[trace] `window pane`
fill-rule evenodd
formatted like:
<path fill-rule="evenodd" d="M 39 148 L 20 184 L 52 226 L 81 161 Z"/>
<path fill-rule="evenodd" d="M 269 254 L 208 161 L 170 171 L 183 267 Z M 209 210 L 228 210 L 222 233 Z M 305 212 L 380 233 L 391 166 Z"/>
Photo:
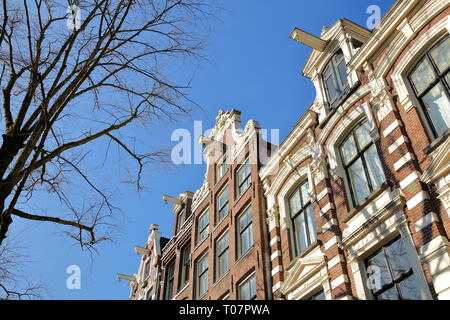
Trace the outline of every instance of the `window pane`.
<path fill-rule="evenodd" d="M 217 202 L 217 207 L 218 213 L 217 220 L 220 221 L 228 214 L 228 208 L 229 194 L 229 190 L 228 185 L 222 192 L 219 196 Z"/>
<path fill-rule="evenodd" d="M 431 89 L 423 98 L 423 100 L 427 112 L 438 135 L 439 136 L 448 130 L 450 126 L 450 103 L 446 94 L 444 90 L 443 84 L 439 83 Z"/>
<path fill-rule="evenodd" d="M 395 286 L 385 291 L 384 292 L 377 296 L 377 300 L 399 300 L 399 298 Z"/>
<path fill-rule="evenodd" d="M 228 246 L 228 234 L 226 234 L 221 238 L 220 238 L 217 244 L 217 249 L 219 253 L 219 254 L 223 252 Z"/>
<path fill-rule="evenodd" d="M 407 254 L 401 239 L 398 239 L 386 248 L 386 253 L 388 257 L 391 268 L 392 273 L 395 279 L 410 271 L 411 267 L 407 257 Z"/>
<path fill-rule="evenodd" d="M 310 201 L 309 196 L 309 184 L 307 180 L 306 182 L 301 185 L 301 190 L 302 202 L 303 206 L 305 205 Z"/>
<path fill-rule="evenodd" d="M 202 258 L 198 261 L 198 273 L 200 274 L 207 269 L 208 265 L 207 256 L 206 256 Z"/>
<path fill-rule="evenodd" d="M 334 75 L 330 75 L 325 81 L 326 85 L 326 87 L 329 97 L 330 101 L 328 102 L 332 103 L 336 100 L 339 94 L 339 90 L 338 86 L 334 77 Z"/>
<path fill-rule="evenodd" d="M 344 142 L 341 147 L 341 150 L 343 158 L 344 164 L 348 164 L 357 154 L 356 144 L 355 143 L 354 138 L 352 133 Z"/>
<path fill-rule="evenodd" d="M 373 189 L 375 189 L 381 186 L 385 181 L 385 180 L 380 160 L 379 161 L 379 156 L 375 145 L 372 145 L 364 154 L 365 159 L 367 164 L 367 168 L 369 172 L 370 177 Z"/>
<path fill-rule="evenodd" d="M 326 300 L 325 294 L 324 291 L 320 291 L 320 292 L 314 295 L 309 299 L 311 300 Z"/>
<path fill-rule="evenodd" d="M 339 63 L 338 68 L 338 69 L 342 85 L 342 90 L 344 90 L 348 85 L 347 67 L 346 66 L 345 60 L 344 59 Z"/>
<path fill-rule="evenodd" d="M 252 226 L 249 226 L 241 235 L 241 243 L 242 247 L 241 248 L 241 254 L 243 254 L 247 252 L 253 244 L 253 239 Z"/>
<path fill-rule="evenodd" d="M 301 208 L 300 195 L 298 189 L 296 189 L 294 193 L 289 200 L 290 210 L 291 217 L 297 214 L 300 210 Z"/>
<path fill-rule="evenodd" d="M 207 255 L 199 259 L 196 264 L 196 272 L 197 282 L 196 286 L 197 298 L 201 297 L 201 296 L 207 292 L 208 288 L 208 257 Z"/>
<path fill-rule="evenodd" d="M 370 193 L 368 184 L 361 159 L 359 159 L 348 168 L 348 173 L 351 184 L 351 186 L 356 203 L 359 203 L 366 199 Z"/>
<path fill-rule="evenodd" d="M 305 222 L 304 215 L 303 213 L 296 217 L 294 221 L 294 227 L 295 233 L 294 237 L 296 238 L 297 247 L 299 251 L 298 253 L 300 253 L 304 251 L 307 247 L 306 227 Z"/>
<path fill-rule="evenodd" d="M 250 174 L 250 166 L 247 161 L 239 168 L 238 173 L 238 180 L 239 186 Z"/>
<path fill-rule="evenodd" d="M 204 274 L 200 276 L 199 281 L 199 297 L 200 297 L 205 293 L 207 292 L 208 284 L 208 280 L 207 273 L 204 273 Z"/>
<path fill-rule="evenodd" d="M 312 205 L 309 205 L 306 209 L 307 219 L 309 231 L 309 239 L 310 237 L 309 245 L 316 241 L 317 237 L 316 230 L 316 226 L 315 222 L 313 209 Z"/>
<path fill-rule="evenodd" d="M 425 58 L 416 68 L 411 75 L 411 79 L 418 93 L 419 94 L 420 94 L 432 83 L 435 78 L 435 76 L 431 63 L 428 59 L 429 58 Z"/>
<path fill-rule="evenodd" d="M 357 127 L 355 131 L 358 142 L 360 149 L 362 149 L 372 142 L 372 140 L 370 134 L 370 129 L 368 121 L 364 121 L 361 125 Z"/>
<path fill-rule="evenodd" d="M 392 281 L 386 262 L 384 252 L 381 250 L 375 255 L 367 259 L 367 271 L 369 279 L 371 279 L 374 281 L 370 281 L 371 284 L 378 287 L 370 288 L 374 291 L 377 291 L 387 284 L 391 283 Z"/>
<path fill-rule="evenodd" d="M 415 275 L 412 275 L 405 279 L 398 285 L 400 290 L 401 296 L 402 299 L 415 300 L 421 300 L 421 299 L 414 276 Z"/>
<path fill-rule="evenodd" d="M 229 191 L 228 187 L 226 187 L 219 196 L 218 203 L 219 201 L 219 207 L 221 207 L 227 202 L 228 202 L 229 195 Z"/>
<path fill-rule="evenodd" d="M 244 230 L 247 225 L 251 223 L 251 208 L 249 208 L 238 218 L 239 228 L 240 231 Z"/>
<path fill-rule="evenodd" d="M 238 293 L 238 299 L 241 300 L 249 300 L 253 299 L 256 295 L 256 280 L 255 276 L 253 276 L 247 280 L 240 285 L 239 284 Z"/>
<path fill-rule="evenodd" d="M 448 38 L 445 40 L 430 52 L 431 55 L 434 61 L 440 72 L 442 72 L 446 70 L 450 65 L 450 37 L 446 37 Z"/>

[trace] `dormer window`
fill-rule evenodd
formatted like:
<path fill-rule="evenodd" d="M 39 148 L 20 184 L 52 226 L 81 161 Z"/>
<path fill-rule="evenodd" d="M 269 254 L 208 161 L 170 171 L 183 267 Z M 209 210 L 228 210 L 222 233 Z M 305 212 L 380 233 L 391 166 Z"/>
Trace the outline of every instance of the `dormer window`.
<path fill-rule="evenodd" d="M 347 75 L 347 69 L 346 64 L 342 50 L 338 50 L 332 58 L 325 69 L 322 75 L 325 88 L 329 105 L 332 108 L 336 107 L 340 99 L 349 87 Z"/>

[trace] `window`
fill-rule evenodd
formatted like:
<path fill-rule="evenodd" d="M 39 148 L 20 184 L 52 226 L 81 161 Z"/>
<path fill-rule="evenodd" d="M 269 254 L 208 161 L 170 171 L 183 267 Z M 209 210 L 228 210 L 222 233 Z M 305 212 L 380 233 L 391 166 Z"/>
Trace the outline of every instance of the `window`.
<path fill-rule="evenodd" d="M 227 216 L 228 212 L 229 191 L 229 189 L 227 185 L 221 192 L 218 196 L 216 201 L 217 205 L 217 209 L 216 223 L 221 221 Z"/>
<path fill-rule="evenodd" d="M 353 205 L 356 206 L 366 199 L 370 194 L 384 183 L 385 179 L 375 144 L 373 142 L 370 137 L 370 128 L 366 119 L 354 127 L 340 147 L 341 157 L 343 162 L 351 193 Z"/>
<path fill-rule="evenodd" d="M 245 253 L 252 247 L 253 243 L 252 219 L 251 207 L 248 207 L 238 218 L 237 224 L 238 232 L 238 257 L 240 257 Z"/>
<path fill-rule="evenodd" d="M 206 254 L 201 258 L 197 260 L 196 265 L 196 298 L 201 298 L 208 290 L 208 255 Z"/>
<path fill-rule="evenodd" d="M 237 197 L 238 197 L 250 186 L 251 180 L 250 175 L 251 177 L 251 169 L 248 158 L 239 168 L 237 171 Z"/>
<path fill-rule="evenodd" d="M 173 296 L 173 290 L 174 278 L 175 262 L 173 262 L 168 266 L 166 276 L 166 290 L 165 299 L 167 300 L 171 300 Z"/>
<path fill-rule="evenodd" d="M 145 279 L 149 276 L 150 268 L 150 259 L 149 259 L 145 262 L 144 267 L 144 279 Z"/>
<path fill-rule="evenodd" d="M 238 299 L 241 300 L 256 300 L 256 279 L 254 273 L 253 275 L 241 283 L 238 287 Z"/>
<path fill-rule="evenodd" d="M 421 104 L 427 119 L 433 132 L 434 138 L 441 136 L 450 128 L 450 37 L 447 36 L 428 51 L 413 70 L 409 77 L 411 83 L 414 89 L 415 93 Z"/>
<path fill-rule="evenodd" d="M 197 244 L 203 241 L 208 236 L 209 232 L 209 210 L 207 210 L 198 218 L 197 223 Z"/>
<path fill-rule="evenodd" d="M 183 224 L 183 212 L 179 212 L 181 213 L 178 213 L 177 217 L 176 234 L 180 233 L 181 227 Z"/>
<path fill-rule="evenodd" d="M 370 282 L 374 288 L 370 288 L 376 300 L 421 300 L 420 296 L 410 263 L 408 260 L 406 251 L 401 238 L 397 239 L 381 248 L 380 250 L 366 260 L 367 273 L 369 278 Z"/>
<path fill-rule="evenodd" d="M 306 180 L 300 184 L 289 198 L 289 204 L 292 226 L 292 233 L 294 242 L 295 256 L 306 250 L 309 246 L 317 240 L 315 219 L 314 216 L 313 209 L 309 195 L 309 182 Z"/>
<path fill-rule="evenodd" d="M 215 249 L 216 257 L 216 278 L 215 276 L 216 281 L 218 280 L 229 271 L 229 237 L 228 232 L 227 232 L 216 241 Z"/>
<path fill-rule="evenodd" d="M 309 300 L 326 300 L 325 294 L 323 290 L 321 290 L 321 291 L 315 294 L 308 299 Z"/>
<path fill-rule="evenodd" d="M 179 288 L 181 289 L 185 287 L 189 281 L 190 260 L 190 246 L 188 245 L 182 249 L 181 258 L 181 274 Z"/>
<path fill-rule="evenodd" d="M 336 107 L 336 105 L 339 101 L 339 99 L 346 91 L 348 87 L 347 69 L 346 64 L 342 50 L 339 50 L 333 57 L 328 64 L 324 71 L 322 75 L 325 88 L 329 104 L 332 107 Z"/>
<path fill-rule="evenodd" d="M 216 164 L 216 182 L 218 182 L 226 173 L 227 172 L 229 167 L 227 161 L 226 156 L 224 156 L 220 162 Z"/>
<path fill-rule="evenodd" d="M 153 289 L 151 288 L 147 291 L 145 299 L 148 300 L 152 300 L 153 294 Z"/>

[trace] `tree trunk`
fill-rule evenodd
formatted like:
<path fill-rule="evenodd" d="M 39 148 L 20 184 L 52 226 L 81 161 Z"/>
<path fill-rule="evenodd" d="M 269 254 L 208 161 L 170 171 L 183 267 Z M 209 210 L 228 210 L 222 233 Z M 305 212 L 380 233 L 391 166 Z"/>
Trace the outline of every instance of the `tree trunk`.
<path fill-rule="evenodd" d="M 17 134 L 12 136 L 2 134 L 3 142 L 0 148 L 0 246 L 6 237 L 9 227 L 12 223 L 12 219 L 11 215 L 5 212 L 5 202 L 8 197 L 11 193 L 13 189 L 13 183 L 2 180 L 5 173 L 8 167 L 16 156 L 22 147 L 24 140 L 28 136 L 24 135 L 19 138 Z"/>
<path fill-rule="evenodd" d="M 4 202 L 6 202 L 2 199 L 1 201 L 0 199 L 0 245 L 2 244 L 4 239 L 5 239 L 10 225 L 11 225 L 12 221 L 12 219 L 10 215 L 9 214 L 7 215 L 4 211 Z"/>

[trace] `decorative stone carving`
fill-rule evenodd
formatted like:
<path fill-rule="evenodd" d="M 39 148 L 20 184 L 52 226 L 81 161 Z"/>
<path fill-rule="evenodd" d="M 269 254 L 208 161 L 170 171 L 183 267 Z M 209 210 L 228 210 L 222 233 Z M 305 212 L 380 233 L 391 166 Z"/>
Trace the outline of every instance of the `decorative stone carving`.
<path fill-rule="evenodd" d="M 445 209 L 446 209 L 447 213 L 449 216 L 450 218 L 450 185 L 446 185 L 445 188 L 445 190 L 439 190 L 440 194 L 436 197 L 442 202 Z"/>
<path fill-rule="evenodd" d="M 327 164 L 323 156 L 321 156 L 321 157 L 315 160 L 311 163 L 311 171 L 314 182 L 317 185 L 328 176 L 327 168 Z"/>
<path fill-rule="evenodd" d="M 372 96 L 371 101 L 372 108 L 377 117 L 379 121 L 383 120 L 390 112 L 394 110 L 393 104 L 391 98 L 391 94 L 388 90 L 388 88 L 384 88 L 376 95 Z"/>
<path fill-rule="evenodd" d="M 193 200 L 192 207 L 195 208 L 209 193 L 209 183 L 205 177 L 204 183 L 203 183 L 202 187 L 195 192 L 193 196 Z"/>
<path fill-rule="evenodd" d="M 269 230 L 271 230 L 276 227 L 277 223 L 277 221 L 279 218 L 279 214 L 278 207 L 275 205 L 267 211 L 267 216 L 266 223 L 268 224 L 269 228 Z"/>

